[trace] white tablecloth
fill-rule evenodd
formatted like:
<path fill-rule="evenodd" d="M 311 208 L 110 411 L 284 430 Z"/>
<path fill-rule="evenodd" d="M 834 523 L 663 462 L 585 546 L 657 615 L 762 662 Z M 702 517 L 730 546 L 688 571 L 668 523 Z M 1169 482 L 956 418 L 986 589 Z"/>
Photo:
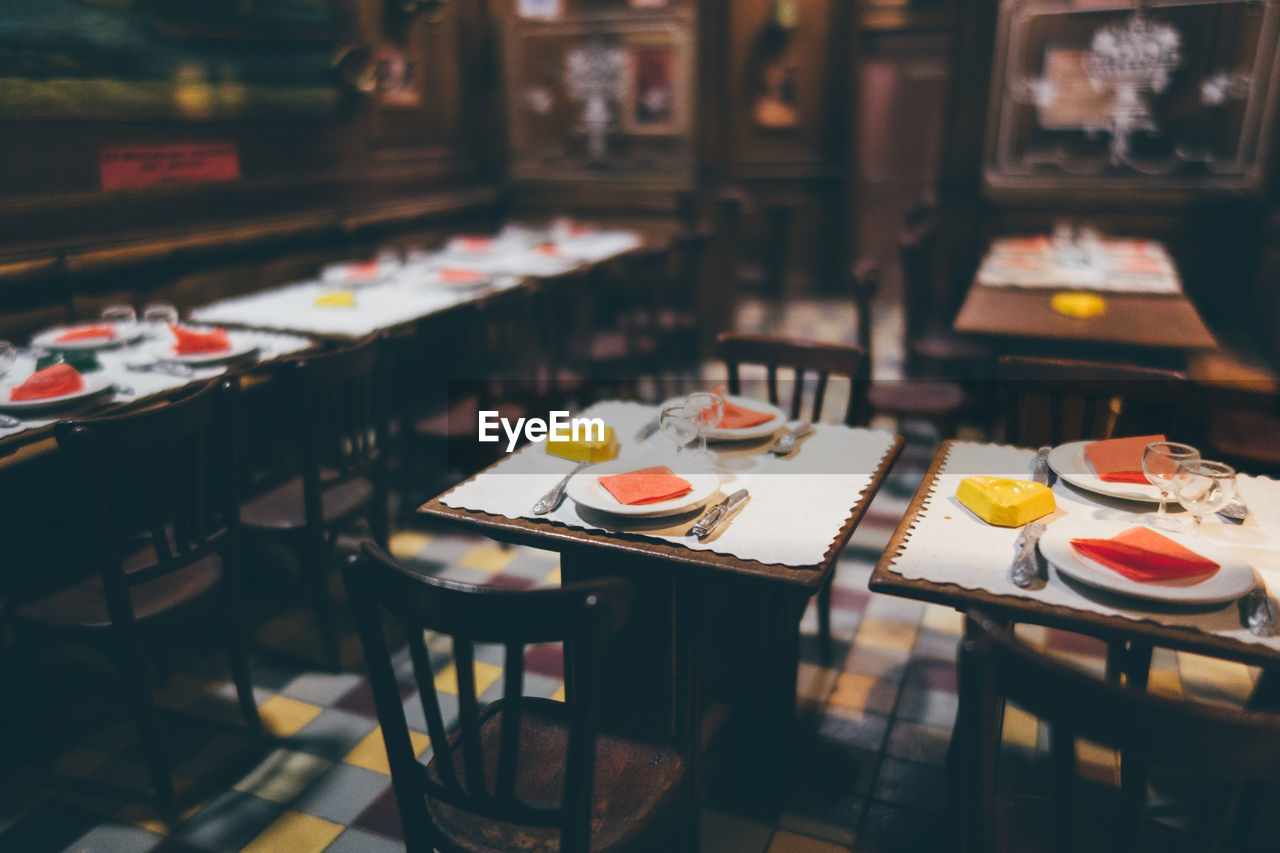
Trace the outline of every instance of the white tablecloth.
<path fill-rule="evenodd" d="M 821 423 L 791 457 L 779 459 L 765 452 L 724 461 L 734 472 L 721 474 L 721 492 L 726 495 L 738 489 L 748 489 L 752 498 L 713 541 L 703 543 L 688 535 L 653 535 L 626 525 L 615 528 L 696 549 L 772 564 L 800 567 L 819 565 L 853 508 L 858 503 L 895 439 L 891 433 Z M 545 444 L 530 444 L 492 468 L 440 498 L 447 506 L 516 518 L 534 518 L 529 512 L 534 503 L 574 467 L 574 463 L 545 453 Z M 632 437 L 658 413 L 655 408 L 634 403 L 612 402 L 589 407 L 581 416 L 600 418 L 613 427 L 623 446 L 620 457 L 649 457 L 668 446 L 661 432 L 638 444 Z M 596 516 L 586 521 L 572 501 L 568 500 L 543 519 L 579 529 L 605 530 Z"/>
<path fill-rule="evenodd" d="M 192 377 L 181 377 L 158 371 L 137 372 L 126 369 L 126 363 L 146 362 L 153 343 L 143 342 L 135 345 L 99 351 L 97 355 L 103 374 L 113 382 L 128 389 L 132 393 L 109 392 L 106 399 L 111 402 L 132 402 L 179 389 L 188 385 L 209 380 L 225 372 L 227 367 L 219 365 L 196 368 Z M 313 341 L 300 336 L 258 331 L 238 331 L 233 333 L 236 340 L 246 339 L 257 345 L 259 362 L 265 362 L 301 351 L 312 345 Z M 41 427 L 73 415 L 79 415 L 100 405 L 104 400 L 100 398 L 78 409 L 45 411 L 29 416 L 16 412 L 5 412 L 21 418 L 21 426 L 0 429 L 0 438 L 16 435 L 30 429 Z M 27 354 L 19 357 L 5 380 L 6 384 L 20 382 L 35 371 L 35 359 Z"/>
<path fill-rule="evenodd" d="M 1068 586 L 1051 567 L 1048 585 L 1034 593 L 1014 587 L 1007 575 L 1020 529 L 990 526 L 975 517 L 955 499 L 956 488 L 965 476 L 980 474 L 1028 479 L 1034 452 L 1005 446 L 962 442 L 954 444 L 900 553 L 891 562 L 892 570 L 906 578 L 954 584 L 967 589 L 1012 596 L 1108 615 L 1184 627 L 1280 649 L 1280 637 L 1259 638 L 1241 626 L 1236 603 L 1211 612 L 1192 613 L 1143 610 L 1139 604 L 1130 610 L 1093 599 L 1075 586 Z M 1239 476 L 1237 489 L 1253 515 L 1244 525 L 1236 526 L 1213 516 L 1205 519 L 1203 535 L 1236 552 L 1256 568 L 1273 595 L 1273 605 L 1280 588 L 1280 483 L 1267 478 Z M 1123 518 L 1151 511 L 1151 505 L 1095 498 L 1060 481 L 1053 488 L 1061 515 L 1048 522 L 1055 525 L 1069 518 Z"/>
<path fill-rule="evenodd" d="M 1160 243 L 1147 240 L 1117 240 L 1101 241 L 1086 251 L 1081 250 L 1072 263 L 1063 262 L 1049 240 L 1023 239 L 995 240 L 976 275 L 977 283 L 988 286 L 1005 286 L 1040 289 L 1071 289 L 1126 293 L 1177 294 L 1182 292 L 1181 280 L 1171 257 Z"/>

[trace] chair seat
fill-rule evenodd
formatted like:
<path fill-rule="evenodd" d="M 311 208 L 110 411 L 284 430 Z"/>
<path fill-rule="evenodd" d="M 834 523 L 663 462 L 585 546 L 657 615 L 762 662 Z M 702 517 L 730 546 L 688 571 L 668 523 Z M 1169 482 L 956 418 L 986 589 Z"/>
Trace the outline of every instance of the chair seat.
<path fill-rule="evenodd" d="M 906 379 L 898 381 L 881 381 L 872 383 L 867 392 L 868 401 L 874 411 L 888 415 L 907 416 L 943 416 L 955 414 L 965 404 L 965 394 L 957 383 L 939 380 L 916 380 Z"/>
<path fill-rule="evenodd" d="M 1215 415 L 1211 421 L 1208 430 L 1209 442 L 1217 451 L 1240 460 L 1245 460 L 1273 468 L 1280 467 L 1280 418 L 1263 412 L 1244 410 L 1232 410 Z"/>
<path fill-rule="evenodd" d="M 596 740 L 593 793 L 591 851 L 605 851 L 662 849 L 652 844 L 651 831 L 663 818 L 677 796 L 685 765 L 676 750 L 601 733 Z M 517 799 L 530 806 L 558 806 L 562 796 L 569 727 L 564 704 L 547 700 L 522 699 L 520 745 L 515 792 Z M 560 849 L 558 829 L 511 824 L 469 813 L 428 798 L 427 806 L 449 849 L 461 853 L 554 853 Z M 499 703 L 491 707 L 480 726 L 480 738 L 489 789 L 493 790 L 501 729 Z M 463 758 L 460 746 L 452 754 L 459 778 L 463 778 Z M 428 767 L 433 777 L 437 772 L 435 758 Z M 457 734 L 450 741 L 457 746 Z"/>
<path fill-rule="evenodd" d="M 306 526 L 302 477 L 296 477 L 244 503 L 241 508 L 241 520 L 244 527 L 261 530 L 296 530 Z M 374 485 L 365 478 L 354 477 L 324 488 L 322 495 L 322 512 L 324 524 L 329 524 L 346 519 L 368 505 L 374 496 Z M 332 472 L 321 472 L 322 480 L 331 479 Z"/>
<path fill-rule="evenodd" d="M 950 378 L 963 379 L 978 379 L 988 374 L 994 359 L 991 348 L 981 342 L 945 333 L 930 333 L 911 341 L 911 349 L 914 357 L 924 369 Z"/>
<path fill-rule="evenodd" d="M 95 575 L 67 588 L 19 606 L 14 611 L 14 619 L 21 623 L 46 630 L 82 631 L 107 629 L 112 625 L 101 575 Z M 190 565 L 132 587 L 130 593 L 137 622 L 143 623 L 169 613 L 204 596 L 216 587 L 222 576 L 221 556 L 210 554 Z M 155 548 L 149 546 L 124 559 L 125 573 L 131 573 L 156 564 Z"/>

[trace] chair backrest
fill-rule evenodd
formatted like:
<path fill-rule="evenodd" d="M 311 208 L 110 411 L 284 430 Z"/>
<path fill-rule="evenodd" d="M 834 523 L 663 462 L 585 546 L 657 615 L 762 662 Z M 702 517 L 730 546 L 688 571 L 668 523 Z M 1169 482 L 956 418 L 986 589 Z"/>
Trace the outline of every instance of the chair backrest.
<path fill-rule="evenodd" d="M 997 365 L 997 380 L 1004 396 L 1006 440 L 1023 445 L 1057 444 L 1073 440 L 1109 438 L 1118 433 L 1142 434 L 1161 431 L 1173 436 L 1180 425 L 1189 385 L 1185 373 L 1133 365 L 1019 356 L 1002 356 Z"/>
<path fill-rule="evenodd" d="M 87 504 L 83 510 L 92 527 L 84 548 L 102 573 L 110 617 L 117 626 L 135 621 L 129 588 L 177 571 L 215 552 L 223 557 L 223 571 L 234 577 L 238 571 L 240 541 L 236 412 L 237 384 L 232 378 L 213 381 L 187 396 L 133 413 L 58 422 L 54 431 L 72 475 L 83 480 Z M 140 544 L 154 549 L 154 560 L 125 569 L 124 561 Z M 141 543 L 137 537 L 139 525 L 146 532 Z"/>
<path fill-rule="evenodd" d="M 850 294 L 856 313 L 857 343 L 864 351 L 864 374 L 870 377 L 873 366 L 873 302 L 878 291 L 880 271 L 876 262 L 870 258 L 863 258 L 854 263 L 850 270 L 849 276 Z"/>
<path fill-rule="evenodd" d="M 961 706 L 957 723 L 958 731 L 974 721 L 981 704 L 1007 698 L 1048 724 L 1055 759 L 1052 763 L 1056 833 L 1070 838 L 1075 820 L 1072 792 L 1076 778 L 1075 741 L 1078 737 L 1121 752 L 1124 762 L 1218 786 L 1280 781 L 1280 714 L 1242 710 L 1165 697 L 1101 679 L 1050 658 L 1018 641 L 1007 627 L 1001 626 L 979 611 L 967 613 L 968 630 L 960 648 Z M 995 795 L 997 747 L 980 751 L 977 787 Z M 1120 814 L 1118 824 L 1135 834 L 1141 822 L 1145 784 L 1136 798 L 1121 797 L 1132 814 Z M 1002 849 L 990 835 L 999 833 L 994 813 L 995 796 L 985 796 L 981 807 L 989 812 L 984 818 L 987 849 Z M 1137 849 L 1122 844 L 1118 849 Z"/>
<path fill-rule="evenodd" d="M 787 294 L 787 276 L 790 255 L 789 251 L 793 216 L 794 212 L 791 205 L 784 203 L 774 203 L 766 206 L 763 211 L 766 229 L 763 262 L 765 292 L 768 297 L 781 298 Z"/>
<path fill-rule="evenodd" d="M 554 588 L 518 591 L 477 587 L 427 576 L 405 568 L 368 541 L 345 567 L 345 579 L 357 618 L 409 849 L 431 849 L 434 832 L 424 798 L 430 798 L 489 820 L 561 829 L 561 852 L 587 853 L 589 845 L 598 695 L 602 663 L 600 651 L 607 637 L 625 625 L 629 613 L 630 586 L 620 579 L 602 579 Z M 525 646 L 536 643 L 564 643 L 574 677 L 566 685 L 568 736 L 564 762 L 564 794 L 559 804 L 522 802 L 515 785 L 520 741 Z M 406 640 L 434 754 L 434 772 L 415 757 L 384 631 L 386 614 Z M 447 731 L 424 635 L 429 630 L 451 637 L 458 699 L 458 731 L 452 739 Z M 476 642 L 504 645 L 503 700 L 496 708 L 481 708 L 473 671 Z M 499 714 L 500 734 L 496 750 L 482 748 L 480 724 L 493 713 Z"/>
<path fill-rule="evenodd" d="M 741 388 L 740 365 L 745 364 L 766 366 L 769 402 L 779 406 L 778 368 L 791 369 L 794 379 L 790 402 L 790 419 L 801 418 L 803 392 L 806 379 L 812 373 L 816 380 L 811 408 L 810 419 L 817 422 L 821 416 L 829 379 L 832 375 L 850 381 L 850 393 L 843 420 L 847 424 L 856 424 L 859 413 L 864 355 L 863 350 L 856 345 L 824 343 L 754 335 L 724 334 L 718 339 L 717 356 L 727 364 L 730 394 L 739 394 Z"/>
<path fill-rule="evenodd" d="M 925 218 L 915 225 L 906 227 L 899 235 L 898 243 L 901 271 L 905 337 L 908 344 L 931 332 L 939 331 L 949 325 L 948 307 L 941 291 L 938 264 L 938 228 L 931 218 Z"/>

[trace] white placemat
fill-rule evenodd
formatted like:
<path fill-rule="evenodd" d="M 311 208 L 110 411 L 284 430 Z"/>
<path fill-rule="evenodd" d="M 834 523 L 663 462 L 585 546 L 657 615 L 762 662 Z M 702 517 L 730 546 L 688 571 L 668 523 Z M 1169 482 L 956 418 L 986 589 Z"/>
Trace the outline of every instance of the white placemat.
<path fill-rule="evenodd" d="M 1015 587 L 1007 577 L 1019 529 L 990 526 L 975 517 L 954 498 L 963 477 L 978 474 L 1028 479 L 1034 452 L 1000 445 L 959 442 L 953 446 L 901 551 L 890 563 L 892 570 L 906 578 L 954 584 L 967 589 L 1017 597 L 1108 615 L 1189 628 L 1280 649 L 1280 637 L 1259 638 L 1241 626 L 1236 603 L 1208 613 L 1154 612 L 1137 605 L 1130 609 L 1102 602 L 1065 583 L 1051 566 L 1049 584 L 1034 593 Z M 1237 490 L 1254 516 L 1240 527 L 1213 516 L 1205 518 L 1203 535 L 1236 552 L 1258 570 L 1272 594 L 1273 602 L 1280 591 L 1280 483 L 1267 478 L 1240 476 Z M 1060 515 L 1048 523 L 1055 524 L 1066 518 L 1135 518 L 1153 507 L 1091 496 L 1060 481 L 1053 487 Z"/>
<path fill-rule="evenodd" d="M 735 471 L 721 474 L 721 493 L 728 494 L 738 489 L 748 489 L 752 498 L 713 541 L 701 543 L 691 536 L 649 535 L 627 526 L 626 532 L 748 560 L 798 567 L 818 566 L 895 440 L 891 433 L 821 423 L 791 458 L 778 459 L 763 451 L 749 457 L 736 456 L 730 461 Z M 546 454 L 544 444 L 531 444 L 482 474 L 442 496 L 440 501 L 451 507 L 517 518 L 534 518 L 529 512 L 534 503 L 575 466 L 572 462 Z M 635 403 L 609 402 L 589 407 L 580 417 L 599 417 L 614 428 L 622 444 L 620 458 L 651 455 L 668 445 L 660 432 L 638 445 L 631 438 L 657 414 L 656 408 Z M 587 531 L 611 529 L 583 518 L 571 500 L 542 519 Z"/>
<path fill-rule="evenodd" d="M 192 384 L 209 380 L 226 372 L 225 364 L 194 368 L 192 377 L 182 377 L 158 371 L 139 372 L 126 369 L 126 364 L 149 361 L 154 358 L 149 351 L 153 344 L 145 341 L 137 345 L 97 351 L 97 356 L 103 374 L 119 385 L 128 388 L 132 393 L 115 392 L 107 395 L 109 400 L 117 403 L 132 402 L 173 391 Z M 262 363 L 307 349 L 314 341 L 300 336 L 258 331 L 237 331 L 235 337 L 249 339 L 258 346 L 257 359 Z M 28 417 L 20 414 L 21 424 L 17 427 L 0 429 L 0 438 L 11 436 L 70 417 L 91 413 L 103 400 L 97 399 L 83 407 L 43 412 Z M 22 355 L 15 362 L 5 381 L 21 381 L 35 371 L 35 359 L 28 355 Z"/>

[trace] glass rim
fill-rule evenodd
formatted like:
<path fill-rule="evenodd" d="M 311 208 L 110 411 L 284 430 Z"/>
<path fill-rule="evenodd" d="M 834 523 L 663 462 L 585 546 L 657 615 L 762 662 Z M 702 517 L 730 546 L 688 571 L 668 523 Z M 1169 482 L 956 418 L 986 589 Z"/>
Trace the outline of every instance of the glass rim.
<path fill-rule="evenodd" d="M 1157 441 L 1148 443 L 1145 447 L 1144 451 L 1157 447 L 1161 448 L 1163 452 L 1167 452 L 1171 455 L 1200 455 L 1199 449 L 1191 445 L 1179 442 L 1167 441 Z"/>
<path fill-rule="evenodd" d="M 1234 467 L 1221 461 L 1200 459 L 1194 462 L 1186 463 L 1188 472 L 1194 475 L 1222 479 L 1236 476 L 1237 472 Z M 1199 470 L 1203 468 L 1208 470 Z"/>

